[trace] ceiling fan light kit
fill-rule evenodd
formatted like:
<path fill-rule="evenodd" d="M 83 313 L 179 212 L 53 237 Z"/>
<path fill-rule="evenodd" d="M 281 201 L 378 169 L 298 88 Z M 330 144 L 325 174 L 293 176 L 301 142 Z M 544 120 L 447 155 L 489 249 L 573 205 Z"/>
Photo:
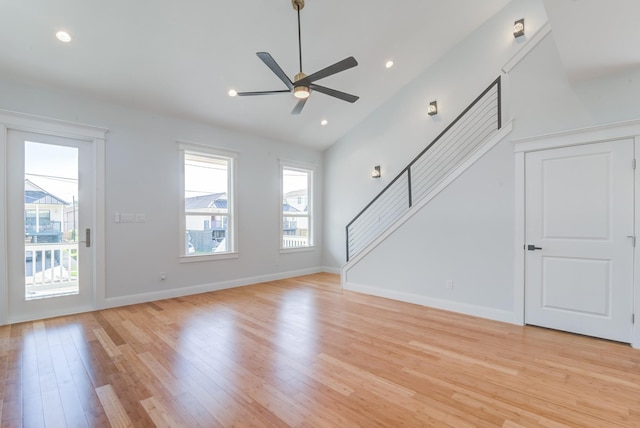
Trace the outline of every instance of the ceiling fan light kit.
<path fill-rule="evenodd" d="M 301 85 L 297 86 L 296 87 L 294 83 L 294 96 L 299 99 L 304 99 L 308 98 L 310 94 L 310 90 L 307 86 L 303 86 Z M 294 78 L 294 82 L 297 82 L 307 77 L 305 73 L 299 72 Z"/>
<path fill-rule="evenodd" d="M 295 76 L 293 82 L 285 73 L 268 52 L 257 52 L 256 54 L 267 66 L 285 85 L 288 89 L 267 91 L 237 92 L 237 96 L 245 96 L 268 95 L 280 93 L 292 93 L 298 101 L 290 114 L 300 114 L 312 91 L 320 92 L 347 102 L 353 103 L 359 99 L 357 96 L 315 84 L 315 81 L 322 79 L 357 66 L 358 64 L 354 57 L 349 57 L 336 63 L 307 76 L 302 70 L 302 55 L 300 13 L 305 4 L 304 0 L 291 0 L 294 10 L 296 10 L 298 19 L 298 33 L 299 59 L 300 71 Z"/>

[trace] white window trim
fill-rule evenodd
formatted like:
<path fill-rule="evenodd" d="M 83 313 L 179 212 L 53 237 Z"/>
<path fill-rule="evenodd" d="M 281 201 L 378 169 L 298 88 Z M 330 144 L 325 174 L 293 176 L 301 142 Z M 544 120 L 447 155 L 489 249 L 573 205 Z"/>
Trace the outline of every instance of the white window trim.
<path fill-rule="evenodd" d="M 230 259 L 235 259 L 239 258 L 239 252 L 227 252 L 225 253 L 216 254 L 194 255 L 183 255 L 185 254 L 179 256 L 179 263 L 189 263 L 210 261 Z"/>
<path fill-rule="evenodd" d="M 281 254 L 315 251 L 317 246 L 315 237 L 316 225 L 315 202 L 315 185 L 316 165 L 295 161 L 283 159 L 279 159 L 279 194 L 280 196 L 278 204 L 279 222 L 279 242 L 278 246 Z M 308 215 L 291 215 L 291 217 L 304 217 L 309 219 L 309 237 L 310 245 L 302 247 L 286 248 L 282 248 L 283 236 L 283 220 L 284 218 L 282 206 L 282 202 L 284 198 L 283 189 L 283 169 L 297 170 L 310 173 L 308 185 Z"/>
<path fill-rule="evenodd" d="M 237 161 L 239 152 L 203 144 L 184 141 L 178 141 L 179 161 L 179 186 L 180 190 L 179 207 L 180 213 L 179 248 L 179 263 L 187 263 L 231 259 L 239 258 L 237 231 L 237 206 L 235 192 L 237 173 Z M 185 174 L 185 153 L 193 153 L 191 154 L 228 158 L 230 161 L 230 167 L 228 183 L 229 188 L 228 197 L 229 218 L 228 225 L 229 240 L 232 251 L 221 253 L 216 253 L 200 255 L 187 255 L 185 246 L 186 214 L 184 188 L 185 184 L 184 180 Z"/>

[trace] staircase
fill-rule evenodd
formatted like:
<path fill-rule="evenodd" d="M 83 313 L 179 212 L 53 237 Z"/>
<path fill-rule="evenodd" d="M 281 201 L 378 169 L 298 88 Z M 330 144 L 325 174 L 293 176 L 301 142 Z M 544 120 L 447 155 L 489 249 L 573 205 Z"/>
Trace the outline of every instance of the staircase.
<path fill-rule="evenodd" d="M 450 124 L 417 156 L 346 226 L 346 252 L 347 266 L 372 248 L 413 212 L 425 204 L 462 172 L 482 154 L 503 138 L 501 115 L 501 78 L 498 77 Z"/>

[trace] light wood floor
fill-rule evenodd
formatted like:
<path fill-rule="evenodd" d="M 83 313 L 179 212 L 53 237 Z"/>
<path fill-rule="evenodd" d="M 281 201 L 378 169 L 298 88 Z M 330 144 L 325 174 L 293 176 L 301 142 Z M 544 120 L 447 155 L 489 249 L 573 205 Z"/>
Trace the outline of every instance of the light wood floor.
<path fill-rule="evenodd" d="M 532 327 L 519 327 L 348 292 L 341 292 L 337 275 L 319 274 L 206 294 L 15 325 L 0 327 L 0 419 L 2 427 L 150 426 L 361 427 L 436 426 L 573 427 L 640 426 L 640 352 L 625 345 Z"/>

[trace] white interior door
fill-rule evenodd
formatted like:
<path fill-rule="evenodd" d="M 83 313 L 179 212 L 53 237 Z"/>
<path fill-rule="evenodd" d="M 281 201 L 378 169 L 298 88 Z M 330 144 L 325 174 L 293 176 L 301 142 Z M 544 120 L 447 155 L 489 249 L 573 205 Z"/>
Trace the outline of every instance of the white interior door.
<path fill-rule="evenodd" d="M 9 162 L 7 170 L 7 196 L 9 304 L 9 321 L 16 322 L 90 310 L 94 308 L 94 255 L 92 241 L 93 222 L 95 209 L 94 142 L 9 130 L 7 142 L 7 151 Z"/>
<path fill-rule="evenodd" d="M 633 140 L 622 140 L 526 153 L 526 250 L 525 323 L 625 342 L 631 341 L 633 304 L 634 199 Z"/>

